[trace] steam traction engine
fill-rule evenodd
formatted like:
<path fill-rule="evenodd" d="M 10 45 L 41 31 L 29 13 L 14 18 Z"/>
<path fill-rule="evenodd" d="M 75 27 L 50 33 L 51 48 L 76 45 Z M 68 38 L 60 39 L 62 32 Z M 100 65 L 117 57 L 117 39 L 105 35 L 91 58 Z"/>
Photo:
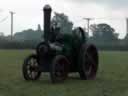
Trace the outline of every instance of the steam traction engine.
<path fill-rule="evenodd" d="M 90 44 L 87 44 L 84 30 L 80 27 L 76 28 L 72 31 L 72 34 L 61 33 L 59 30 L 59 27 L 55 26 L 52 26 L 51 21 L 51 12 L 52 10 L 50 6 L 49 5 L 45 5 L 44 10 L 44 41 L 39 44 L 36 49 L 36 54 L 33 54 L 27 57 L 24 61 L 23 67 L 22 68 L 24 80 L 36 80 L 40 78 L 41 72 L 49 72 L 50 74 L 51 79 L 52 83 L 55 83 L 63 81 L 68 77 L 68 73 L 73 72 L 79 72 L 80 78 L 84 80 L 93 79 L 95 79 L 98 67 L 98 53 L 97 49 L 94 45 Z"/>

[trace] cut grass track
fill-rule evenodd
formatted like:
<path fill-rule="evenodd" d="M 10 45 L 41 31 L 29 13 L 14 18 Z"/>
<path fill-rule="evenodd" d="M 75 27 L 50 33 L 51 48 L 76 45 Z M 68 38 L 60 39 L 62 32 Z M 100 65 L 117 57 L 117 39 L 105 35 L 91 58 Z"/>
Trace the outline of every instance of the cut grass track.
<path fill-rule="evenodd" d="M 24 80 L 22 74 L 22 64 L 25 57 L 32 53 L 32 51 L 30 50 L 0 50 L 0 96 L 128 96 L 128 52 L 100 52 L 100 61 L 98 73 L 96 79 L 97 80 L 89 80 L 85 81 L 79 79 L 79 75 L 77 74 L 72 74 L 72 76 L 67 79 L 64 83 L 56 84 L 51 84 L 50 80 L 49 75 L 45 74 L 42 74 L 40 80 L 38 80 L 34 82 L 30 81 L 30 82 Z"/>

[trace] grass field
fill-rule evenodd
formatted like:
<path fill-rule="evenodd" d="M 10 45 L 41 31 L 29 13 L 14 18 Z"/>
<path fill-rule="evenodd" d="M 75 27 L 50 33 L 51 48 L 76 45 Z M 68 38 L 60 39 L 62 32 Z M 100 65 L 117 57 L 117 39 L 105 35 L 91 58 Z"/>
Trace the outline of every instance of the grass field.
<path fill-rule="evenodd" d="M 31 53 L 33 52 L 29 50 L 0 50 L 0 96 L 128 96 L 128 52 L 100 52 L 100 61 L 99 68 L 96 80 L 92 81 L 88 80 L 89 81 L 84 81 L 79 79 L 79 75 L 78 74 L 74 74 L 68 79 L 63 83 L 59 84 L 52 84 L 50 83 L 50 79 L 47 74 L 42 74 L 41 79 L 35 82 L 30 82 L 26 81 L 23 79 L 21 70 L 23 61 L 25 57 Z"/>

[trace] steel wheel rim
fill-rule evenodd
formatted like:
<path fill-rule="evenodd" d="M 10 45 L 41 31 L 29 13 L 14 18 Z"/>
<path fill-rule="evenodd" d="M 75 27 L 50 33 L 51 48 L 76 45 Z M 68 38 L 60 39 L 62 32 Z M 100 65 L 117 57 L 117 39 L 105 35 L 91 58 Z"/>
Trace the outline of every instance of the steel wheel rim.
<path fill-rule="evenodd" d="M 90 47 L 89 50 L 88 48 L 85 54 L 85 59 L 84 63 L 85 61 L 84 67 L 85 73 L 87 77 L 87 78 L 92 79 L 96 76 L 97 69 L 98 59 L 98 54 L 96 49 L 94 50 L 93 48 L 93 51 Z"/>

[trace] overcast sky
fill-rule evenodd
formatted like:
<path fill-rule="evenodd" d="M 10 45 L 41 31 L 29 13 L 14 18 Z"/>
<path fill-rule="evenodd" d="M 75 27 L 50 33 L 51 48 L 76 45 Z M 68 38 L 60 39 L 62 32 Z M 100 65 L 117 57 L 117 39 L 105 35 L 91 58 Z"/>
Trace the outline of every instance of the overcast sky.
<path fill-rule="evenodd" d="M 43 18 L 42 16 L 43 14 L 41 10 L 45 4 L 49 3 L 52 7 L 53 11 L 64 13 L 69 16 L 69 19 L 74 22 L 74 25 L 77 26 L 81 26 L 85 27 L 87 22 L 82 19 L 85 17 L 98 18 L 92 20 L 91 23 L 107 23 L 111 25 L 112 27 L 116 29 L 116 32 L 120 33 L 120 38 L 123 38 L 126 34 L 126 28 L 125 19 L 128 15 L 128 0 L 0 0 L 0 32 L 5 32 L 3 33 L 7 35 L 10 34 L 10 15 L 9 11 L 13 11 L 17 14 L 14 15 L 14 32 L 19 32 L 25 29 L 31 28 L 35 29 L 37 28 L 37 24 L 41 24 L 42 27 L 43 25 Z M 53 13 L 52 16 L 54 15 Z"/>

